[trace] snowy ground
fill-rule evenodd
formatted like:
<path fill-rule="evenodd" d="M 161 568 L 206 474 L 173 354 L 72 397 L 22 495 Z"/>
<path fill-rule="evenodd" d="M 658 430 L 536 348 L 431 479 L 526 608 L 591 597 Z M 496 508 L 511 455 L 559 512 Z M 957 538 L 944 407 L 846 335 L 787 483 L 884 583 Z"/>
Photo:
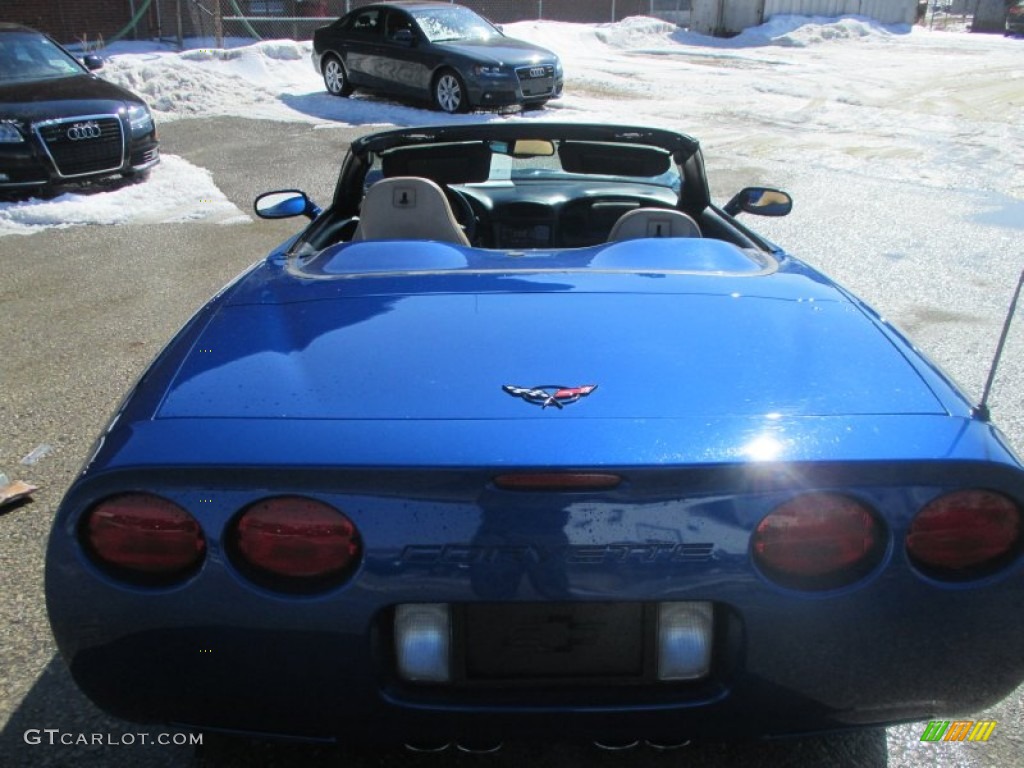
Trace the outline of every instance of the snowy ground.
<path fill-rule="evenodd" d="M 1024 72 L 1020 65 L 1024 42 L 1000 37 L 881 26 L 860 18 L 834 19 L 783 17 L 727 41 L 700 36 L 653 19 L 633 18 L 614 24 L 586 25 L 537 21 L 506 25 L 506 32 L 555 49 L 565 63 L 567 81 L 565 97 L 527 118 L 646 124 L 681 129 L 703 140 L 711 165 L 732 168 L 776 166 L 800 175 L 845 171 L 884 181 L 982 193 L 995 216 L 1002 205 L 1018 219 L 1024 207 Z M 349 99 L 330 98 L 310 63 L 310 43 L 272 41 L 217 50 L 197 46 L 180 53 L 141 43 L 120 44 L 109 50 L 103 75 L 138 92 L 149 101 L 159 122 L 222 115 L 360 126 L 409 125 L 446 120 L 483 121 L 519 119 L 515 114 L 480 113 L 452 118 L 365 94 Z M 114 194 L 126 197 L 132 211 L 147 221 L 229 216 L 206 176 L 170 159 L 153 174 L 158 184 Z M 28 233 L 42 226 L 79 222 L 116 223 L 110 209 L 127 207 L 93 195 L 87 199 L 18 206 L 0 204 L 0 234 Z"/>
<path fill-rule="evenodd" d="M 108 52 L 104 75 L 146 96 L 160 123 L 220 115 L 367 127 L 459 121 L 570 120 L 653 125 L 685 130 L 703 141 L 715 198 L 722 201 L 744 184 L 759 183 L 785 187 L 797 199 L 794 213 L 785 220 L 752 222 L 754 226 L 845 284 L 896 319 L 974 393 L 980 392 L 997 325 L 1021 264 L 1024 219 L 1024 40 L 878 24 L 859 18 L 781 17 L 727 41 L 701 36 L 648 17 L 595 25 L 534 21 L 506 25 L 506 33 L 546 45 L 563 57 L 567 79 L 565 97 L 523 117 L 515 113 L 478 113 L 452 117 L 365 93 L 345 100 L 329 96 L 310 62 L 310 43 L 269 41 L 214 50 L 199 42 L 182 53 L 144 43 L 119 44 Z M 0 235 L 30 233 L 49 226 L 191 220 L 238 222 L 247 218 L 215 188 L 207 171 L 167 155 L 147 183 L 97 195 L 65 195 L 55 200 L 0 205 Z M 1009 427 L 1019 445 L 1024 444 L 1024 401 L 1011 402 Z"/>

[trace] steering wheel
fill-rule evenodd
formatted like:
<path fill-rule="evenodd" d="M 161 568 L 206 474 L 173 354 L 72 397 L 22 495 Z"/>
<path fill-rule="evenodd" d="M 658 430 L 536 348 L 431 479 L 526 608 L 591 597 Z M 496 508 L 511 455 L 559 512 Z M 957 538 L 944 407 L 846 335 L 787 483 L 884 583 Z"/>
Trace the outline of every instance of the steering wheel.
<path fill-rule="evenodd" d="M 474 243 L 477 232 L 477 219 L 475 211 L 467 196 L 459 190 L 446 184 L 445 191 L 453 209 L 453 213 L 470 243 Z"/>

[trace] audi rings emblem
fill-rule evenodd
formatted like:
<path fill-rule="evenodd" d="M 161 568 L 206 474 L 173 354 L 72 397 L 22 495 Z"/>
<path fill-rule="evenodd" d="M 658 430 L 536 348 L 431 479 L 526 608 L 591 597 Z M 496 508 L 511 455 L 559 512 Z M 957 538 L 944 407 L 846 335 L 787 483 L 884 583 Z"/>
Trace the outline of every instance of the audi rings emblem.
<path fill-rule="evenodd" d="M 538 78 L 543 77 L 547 74 L 545 67 L 535 67 L 531 68 L 529 73 L 531 78 Z"/>
<path fill-rule="evenodd" d="M 97 122 L 93 121 L 82 123 L 76 123 L 69 128 L 66 133 L 68 139 L 72 141 L 77 141 L 101 138 L 101 128 Z"/>

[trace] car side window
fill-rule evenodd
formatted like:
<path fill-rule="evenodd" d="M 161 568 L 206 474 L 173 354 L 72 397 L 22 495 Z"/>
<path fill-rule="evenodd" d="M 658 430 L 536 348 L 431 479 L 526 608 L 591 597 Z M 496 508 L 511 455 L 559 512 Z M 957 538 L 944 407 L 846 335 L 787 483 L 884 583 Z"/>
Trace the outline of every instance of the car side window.
<path fill-rule="evenodd" d="M 378 8 L 356 13 L 353 17 L 351 23 L 347 26 L 353 36 L 369 39 L 374 38 L 379 38 L 381 35 L 381 12 Z"/>
<path fill-rule="evenodd" d="M 411 17 L 403 12 L 392 10 L 387 13 L 385 23 L 385 38 L 389 41 L 395 40 L 396 34 L 403 30 L 407 30 L 415 36 L 415 29 L 413 21 Z"/>

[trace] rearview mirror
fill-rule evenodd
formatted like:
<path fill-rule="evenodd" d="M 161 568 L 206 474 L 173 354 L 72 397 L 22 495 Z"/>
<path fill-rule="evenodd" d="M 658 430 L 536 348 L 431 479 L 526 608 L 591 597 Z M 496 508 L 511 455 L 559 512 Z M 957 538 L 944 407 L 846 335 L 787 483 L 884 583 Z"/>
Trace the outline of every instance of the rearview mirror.
<path fill-rule="evenodd" d="M 548 140 L 517 140 L 512 144 L 511 155 L 518 158 L 541 157 L 549 157 L 555 155 L 555 148 L 554 143 Z"/>
<path fill-rule="evenodd" d="M 745 212 L 755 215 L 777 217 L 788 215 L 791 211 L 793 202 L 791 196 L 787 193 L 777 189 L 757 187 L 749 187 L 740 191 L 725 205 L 724 210 L 727 214 L 733 216 L 741 212 Z"/>

